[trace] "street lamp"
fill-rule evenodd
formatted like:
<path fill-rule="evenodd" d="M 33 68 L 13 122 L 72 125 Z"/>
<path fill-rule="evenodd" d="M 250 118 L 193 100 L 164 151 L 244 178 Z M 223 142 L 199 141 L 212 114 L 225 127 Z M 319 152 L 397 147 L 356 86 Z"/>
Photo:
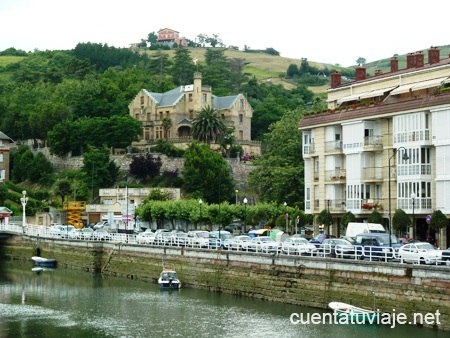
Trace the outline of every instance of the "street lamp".
<path fill-rule="evenodd" d="M 389 215 L 389 246 L 392 247 L 392 241 L 391 237 L 392 231 L 392 225 L 391 204 L 391 167 L 390 163 L 392 158 L 396 155 L 397 151 L 398 150 L 403 149 L 403 153 L 402 160 L 406 161 L 407 160 L 409 159 L 409 155 L 408 157 L 405 147 L 399 147 L 398 149 L 394 148 L 393 151 L 393 155 L 389 157 L 388 162 L 388 195 Z"/>
<path fill-rule="evenodd" d="M 327 199 L 327 207 L 328 219 L 329 217 L 328 222 L 328 236 L 330 233 L 330 224 L 331 222 L 330 217 L 331 219 L 330 215 L 331 217 L 330 212 L 330 199 Z"/>
<path fill-rule="evenodd" d="M 199 200 L 200 212 L 200 229 L 202 229 L 202 203 L 203 203 L 202 199 Z"/>
<path fill-rule="evenodd" d="M 287 212 L 287 204 L 288 203 L 284 202 L 285 211 L 286 227 L 286 233 L 288 233 L 288 222 L 289 216 Z"/>
<path fill-rule="evenodd" d="M 413 235 L 412 233 L 414 240 L 417 236 L 416 234 L 415 219 L 415 214 L 414 216 L 415 208 L 415 201 L 416 195 L 413 191 L 411 194 L 412 204 L 412 221 Z"/>
<path fill-rule="evenodd" d="M 238 203 L 238 190 L 235 190 L 236 197 L 235 201 L 236 207 Z"/>
<path fill-rule="evenodd" d="M 244 198 L 243 202 L 244 204 L 244 215 L 243 230 L 243 234 L 245 234 L 246 220 L 246 214 L 247 202 L 248 202 L 247 198 Z"/>
<path fill-rule="evenodd" d="M 28 197 L 26 197 L 27 192 L 24 189 L 22 192 L 22 197 L 20 199 L 21 203 L 23 207 L 23 215 L 22 226 L 23 234 L 25 230 L 26 218 L 26 211 L 25 209 L 28 201 Z"/>

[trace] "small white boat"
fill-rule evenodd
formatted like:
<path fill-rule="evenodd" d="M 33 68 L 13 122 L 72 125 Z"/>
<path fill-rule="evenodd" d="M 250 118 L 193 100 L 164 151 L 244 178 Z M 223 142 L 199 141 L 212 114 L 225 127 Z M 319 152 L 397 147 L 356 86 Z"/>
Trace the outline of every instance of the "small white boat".
<path fill-rule="evenodd" d="M 178 289 L 181 287 L 181 283 L 179 279 L 177 277 L 177 272 L 171 269 L 163 269 L 158 280 L 158 283 L 160 287 L 160 289 L 165 290 L 171 290 Z"/>
<path fill-rule="evenodd" d="M 376 324 L 379 313 L 376 311 L 364 308 L 354 306 L 346 303 L 340 302 L 330 302 L 329 307 L 341 318 L 346 316 L 348 323 L 365 324 L 365 323 Z"/>
<path fill-rule="evenodd" d="M 33 256 L 32 259 L 35 263 L 37 266 L 44 267 L 55 267 L 56 265 L 56 259 L 50 259 L 42 257 L 37 256 Z"/>

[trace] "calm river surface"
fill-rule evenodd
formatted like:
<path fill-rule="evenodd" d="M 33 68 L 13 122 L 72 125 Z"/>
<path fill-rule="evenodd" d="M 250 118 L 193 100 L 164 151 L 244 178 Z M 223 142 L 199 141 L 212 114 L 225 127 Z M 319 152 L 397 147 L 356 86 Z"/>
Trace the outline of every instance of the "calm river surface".
<path fill-rule="evenodd" d="M 418 336 L 422 338 L 437 337 L 449 337 L 449 333 L 416 327 L 403 325 L 392 329 L 387 325 L 348 325 L 326 324 L 293 325 L 289 319 L 292 313 L 320 313 L 324 311 L 308 308 L 279 304 L 186 288 L 178 291 L 160 291 L 157 285 L 119 278 L 95 276 L 89 273 L 59 268 L 53 271 L 43 271 L 38 274 L 31 271 L 32 263 L 0 262 L 0 338 L 50 338 L 73 337 L 87 338 L 108 337 L 261 337 L 294 337 L 298 338 L 317 337 L 323 338 L 332 337 L 371 337 L 396 338 Z"/>

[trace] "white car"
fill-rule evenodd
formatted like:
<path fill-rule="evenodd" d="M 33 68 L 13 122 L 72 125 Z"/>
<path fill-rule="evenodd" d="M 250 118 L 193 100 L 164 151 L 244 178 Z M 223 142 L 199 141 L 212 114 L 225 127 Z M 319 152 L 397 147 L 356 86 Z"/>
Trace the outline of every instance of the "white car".
<path fill-rule="evenodd" d="M 150 231 L 145 230 L 147 231 L 142 232 L 137 235 L 136 236 L 136 242 L 139 244 L 153 244 L 155 241 L 156 234 Z"/>
<path fill-rule="evenodd" d="M 317 251 L 317 250 L 316 246 L 312 243 L 309 242 L 306 238 L 298 237 L 289 237 L 282 243 L 281 250 L 283 253 L 290 254 L 310 254 Z"/>
<path fill-rule="evenodd" d="M 250 251 L 260 252 L 267 253 L 277 253 L 279 250 L 279 244 L 270 237 L 268 236 L 261 236 L 257 237 L 254 237 L 247 245 L 247 249 Z"/>
<path fill-rule="evenodd" d="M 81 229 L 78 229 L 76 228 L 69 231 L 68 236 L 69 239 L 81 239 L 82 237 L 82 233 Z"/>
<path fill-rule="evenodd" d="M 244 250 L 242 249 L 247 246 L 245 245 L 251 241 L 251 238 L 247 235 L 239 235 L 232 238 L 229 243 L 229 249 L 232 250 Z"/>
<path fill-rule="evenodd" d="M 406 244 L 400 247 L 398 251 L 397 256 L 401 261 L 423 264 L 438 264 L 442 257 L 442 250 L 436 249 L 434 246 L 427 242 L 416 242 L 414 243 Z"/>

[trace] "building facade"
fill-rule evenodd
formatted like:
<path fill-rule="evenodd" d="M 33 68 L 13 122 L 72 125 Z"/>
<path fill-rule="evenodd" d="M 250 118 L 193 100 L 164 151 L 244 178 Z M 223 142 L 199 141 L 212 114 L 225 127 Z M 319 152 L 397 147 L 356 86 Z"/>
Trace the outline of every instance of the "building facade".
<path fill-rule="evenodd" d="M 330 231 L 334 234 L 343 235 L 339 221 L 346 211 L 351 211 L 359 221 L 364 221 L 374 209 L 381 213 L 388 228 L 391 224 L 393 215 L 397 209 L 403 209 L 412 219 L 412 225 L 408 231 L 408 237 L 425 240 L 431 237 L 446 248 L 449 241 L 446 228 L 436 235 L 428 225 L 428 216 L 438 209 L 448 216 L 450 209 L 450 58 L 441 59 L 439 48 L 430 47 L 426 64 L 424 52 L 408 53 L 405 69 L 398 69 L 398 58 L 392 57 L 390 72 L 376 71 L 374 77 L 367 77 L 365 67 L 357 67 L 355 81 L 342 83 L 340 73 L 332 73 L 331 87 L 328 91 L 328 112 L 305 116 L 298 125 L 303 134 L 303 154 L 305 165 L 305 211 L 316 216 L 325 208 L 333 215 L 333 222 Z"/>
<path fill-rule="evenodd" d="M 168 28 L 163 28 L 165 29 L 160 29 L 157 33 L 157 38 L 158 44 L 163 44 L 171 46 L 176 43 L 178 45 L 185 46 L 185 48 L 188 44 L 186 38 L 180 36 L 179 32 Z"/>
<path fill-rule="evenodd" d="M 152 144 L 159 139 L 167 139 L 174 143 L 182 143 L 186 144 L 192 141 L 192 121 L 202 108 L 209 105 L 217 110 L 228 128 L 234 128 L 234 135 L 238 143 L 243 147 L 245 152 L 252 152 L 260 154 L 260 143 L 251 141 L 251 121 L 253 114 L 252 108 L 243 94 L 239 94 L 232 96 L 220 97 L 213 95 L 211 87 L 202 85 L 202 74 L 197 71 L 194 75 L 194 84 L 181 86 L 164 93 L 155 93 L 142 89 L 129 105 L 129 112 L 132 117 L 142 122 L 143 130 L 143 137 L 134 145 L 141 147 Z M 172 124 L 165 136 L 164 119 L 169 118 Z"/>
<path fill-rule="evenodd" d="M 10 169 L 9 171 L 10 163 L 10 150 L 13 145 L 14 145 L 14 141 L 9 137 L 7 135 L 0 131 L 0 183 L 2 183 L 8 180 L 9 180 L 10 174 Z"/>

